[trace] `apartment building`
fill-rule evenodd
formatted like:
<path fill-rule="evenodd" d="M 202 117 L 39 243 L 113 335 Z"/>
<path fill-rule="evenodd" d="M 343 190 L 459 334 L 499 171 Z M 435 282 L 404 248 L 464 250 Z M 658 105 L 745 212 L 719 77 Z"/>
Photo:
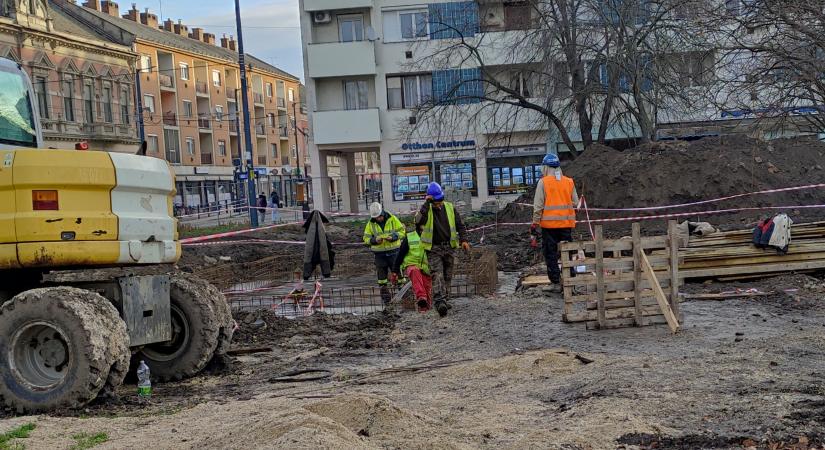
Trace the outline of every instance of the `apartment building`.
<path fill-rule="evenodd" d="M 77 22 L 46 0 L 35 1 L 0 1 L 0 57 L 15 61 L 27 71 L 34 85 L 46 147 L 74 149 L 76 144 L 86 141 L 91 149 L 108 151 L 135 152 L 139 145 L 134 118 L 133 97 L 134 83 L 133 69 L 137 56 L 129 46 L 110 43 L 92 27 Z"/>
<path fill-rule="evenodd" d="M 246 155 L 242 122 L 237 43 L 231 35 L 219 37 L 200 28 L 190 28 L 181 21 L 166 20 L 162 24 L 148 8 L 140 12 L 135 4 L 122 15 L 117 4 L 111 1 L 88 0 L 81 6 L 64 0 L 62 10 L 78 22 L 87 24 L 117 43 L 129 46 L 138 57 L 135 69 L 139 71 L 144 130 L 149 155 L 164 158 L 174 165 L 178 182 L 177 206 L 190 210 L 244 198 L 247 194 L 246 183 L 250 175 L 239 170 L 243 159 L 251 159 L 258 192 L 268 195 L 274 190 L 281 192 L 303 190 L 303 170 L 298 151 L 302 138 L 295 128 L 304 120 L 299 95 L 300 79 L 250 55 L 246 55 L 252 144 L 252 155 Z"/>

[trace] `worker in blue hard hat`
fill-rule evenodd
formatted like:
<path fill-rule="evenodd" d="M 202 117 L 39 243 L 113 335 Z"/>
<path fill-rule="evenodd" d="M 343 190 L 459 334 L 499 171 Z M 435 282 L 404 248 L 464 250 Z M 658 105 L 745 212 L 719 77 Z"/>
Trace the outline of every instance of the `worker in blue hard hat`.
<path fill-rule="evenodd" d="M 444 200 L 444 192 L 440 185 L 434 181 L 428 185 L 426 200 L 416 215 L 415 226 L 421 228 L 421 243 L 427 254 L 430 269 L 434 279 L 434 306 L 441 317 L 445 316 L 451 307 L 449 303 L 451 286 L 455 261 L 455 250 L 460 247 L 469 252 L 470 247 L 466 227 L 453 204 Z"/>
<path fill-rule="evenodd" d="M 561 271 L 559 265 L 559 242 L 572 241 L 572 232 L 576 225 L 575 209 L 578 202 L 578 196 L 573 179 L 563 176 L 558 156 L 554 154 L 547 154 L 543 161 L 543 176 L 536 188 L 534 199 L 534 210 L 531 228 L 531 233 L 535 233 L 540 227 L 541 231 L 543 253 L 547 266 L 547 274 L 552 285 L 551 290 L 556 293 L 561 293 Z"/>

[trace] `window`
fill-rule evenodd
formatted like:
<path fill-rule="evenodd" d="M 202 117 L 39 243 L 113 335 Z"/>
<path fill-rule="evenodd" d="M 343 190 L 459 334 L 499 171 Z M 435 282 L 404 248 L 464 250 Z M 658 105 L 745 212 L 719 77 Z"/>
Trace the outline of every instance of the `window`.
<path fill-rule="evenodd" d="M 409 40 L 429 37 L 428 36 L 428 13 L 424 10 L 417 11 L 402 11 L 398 13 L 398 17 L 400 29 L 400 36 L 402 39 Z"/>
<path fill-rule="evenodd" d="M 296 159 L 298 158 L 297 149 L 296 145 L 293 144 L 291 147 L 291 156 Z M 338 158 L 336 157 L 335 157 L 336 159 Z"/>
<path fill-rule="evenodd" d="M 213 85 L 217 87 L 221 87 L 221 72 L 217 70 L 213 70 L 212 75 Z"/>
<path fill-rule="evenodd" d="M 388 105 L 389 109 L 405 109 L 418 107 L 432 100 L 432 75 L 413 75 L 415 76 L 395 77 L 388 77 L 387 81 L 388 99 Z"/>
<path fill-rule="evenodd" d="M 294 90 L 291 88 L 289 88 L 288 91 L 288 101 L 290 102 L 294 102 Z"/>
<path fill-rule="evenodd" d="M 368 86 L 366 81 L 356 80 L 348 80 L 343 82 L 345 102 L 344 106 L 346 110 L 368 109 Z"/>
<path fill-rule="evenodd" d="M 186 146 L 187 152 L 190 156 L 195 154 L 195 142 L 193 138 L 187 136 L 186 141 Z"/>
<path fill-rule="evenodd" d="M 123 87 L 121 90 L 120 106 L 121 112 L 121 124 L 130 124 L 130 116 L 129 103 L 130 91 L 128 87 Z"/>
<path fill-rule="evenodd" d="M 348 42 L 363 41 L 363 17 L 360 15 L 341 15 L 337 16 L 339 28 L 339 36 L 340 42 Z"/>
<path fill-rule="evenodd" d="M 505 30 L 525 30 L 530 28 L 532 24 L 531 16 L 532 8 L 527 2 L 520 2 L 504 3 Z"/>
<path fill-rule="evenodd" d="M 273 97 L 273 87 L 272 83 L 266 83 L 266 96 L 269 98 Z"/>
<path fill-rule="evenodd" d="M 215 116 L 217 121 L 222 121 L 223 119 L 224 110 L 222 105 L 216 105 L 215 108 Z"/>
<path fill-rule="evenodd" d="M 270 143 L 271 153 L 273 158 L 277 159 L 278 157 L 278 153 L 277 144 L 273 144 L 275 143 L 271 144 Z"/>
<path fill-rule="evenodd" d="M 192 102 L 188 100 L 184 100 L 183 103 L 183 114 L 185 118 L 191 118 L 193 115 L 193 104 Z"/>
<path fill-rule="evenodd" d="M 152 64 L 152 60 L 151 56 L 147 55 L 143 54 L 145 55 L 141 55 L 141 69 L 143 72 L 147 72 L 151 73 L 153 69 Z"/>
<path fill-rule="evenodd" d="M 267 115 L 267 121 L 268 125 L 270 128 L 274 128 L 276 125 L 275 114 L 270 113 L 268 114 Z"/>
<path fill-rule="evenodd" d="M 103 86 L 103 103 L 104 121 L 107 123 L 114 123 L 113 114 L 113 107 L 112 90 L 110 86 Z"/>
<path fill-rule="evenodd" d="M 181 62 L 180 67 L 180 76 L 181 80 L 189 80 L 190 78 L 189 65 Z"/>
<path fill-rule="evenodd" d="M 226 156 L 227 154 L 226 140 L 218 140 L 218 155 L 221 156 Z"/>
<path fill-rule="evenodd" d="M 48 105 L 47 90 L 48 82 L 46 77 L 39 76 L 34 78 L 34 87 L 37 98 L 38 106 L 40 113 L 41 117 L 47 119 L 50 117 L 50 113 Z"/>
<path fill-rule="evenodd" d="M 510 83 L 509 87 L 523 97 L 530 98 L 534 92 L 534 80 L 533 73 L 529 71 L 513 71 L 510 75 Z"/>
<path fill-rule="evenodd" d="M 74 97 L 74 84 L 73 79 L 70 77 L 63 81 L 63 101 L 65 120 L 71 122 L 75 122 Z"/>
<path fill-rule="evenodd" d="M 158 140 L 158 136 L 156 135 L 148 135 L 146 136 L 147 148 L 147 152 L 153 153 L 157 153 L 159 148 Z"/>
<path fill-rule="evenodd" d="M 85 118 L 85 122 L 88 124 L 94 123 L 93 98 L 93 87 L 91 83 L 85 83 L 83 90 L 83 98 Z"/>
<path fill-rule="evenodd" d="M 163 130 L 166 154 L 165 154 L 167 161 L 173 164 L 181 164 L 180 143 L 179 134 L 178 130 L 168 129 Z"/>
<path fill-rule="evenodd" d="M 155 112 L 155 100 L 154 96 L 150 94 L 146 94 L 145 96 L 144 94 L 144 109 L 150 113 L 150 114 L 154 114 Z"/>

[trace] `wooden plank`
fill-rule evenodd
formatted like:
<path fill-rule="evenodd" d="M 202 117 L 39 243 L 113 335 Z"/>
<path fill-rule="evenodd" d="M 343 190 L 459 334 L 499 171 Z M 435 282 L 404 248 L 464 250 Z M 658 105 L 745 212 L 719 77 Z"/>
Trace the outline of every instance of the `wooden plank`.
<path fill-rule="evenodd" d="M 675 220 L 668 221 L 668 242 L 670 254 L 670 278 L 671 282 L 670 289 L 670 305 L 674 320 L 678 328 L 678 322 L 676 319 L 680 314 L 678 299 L 679 281 L 679 254 L 678 256 L 679 246 L 677 224 Z M 666 311 L 664 317 L 669 317 Z M 654 272 L 651 265 L 651 273 Z"/>
<path fill-rule="evenodd" d="M 789 255 L 770 255 L 759 257 L 743 257 L 723 259 L 711 259 L 681 264 L 680 269 L 687 270 L 706 267 L 710 266 L 714 267 L 737 266 L 752 264 L 765 264 L 793 262 L 808 261 L 825 260 L 825 252 L 814 253 Z"/>
<path fill-rule="evenodd" d="M 626 291 L 610 292 L 609 291 L 605 293 L 605 301 L 632 299 L 634 298 L 634 293 L 631 289 Z M 590 294 L 573 295 L 565 299 L 566 303 L 583 303 L 592 302 L 597 300 L 597 293 L 588 293 Z M 641 291 L 641 295 L 643 298 L 648 297 L 653 297 L 653 291 L 649 287 L 647 282 L 643 280 L 643 288 Z"/>
<path fill-rule="evenodd" d="M 597 295 L 598 309 L 597 313 L 598 317 L 598 321 L 600 325 L 604 325 L 606 323 L 604 274 L 604 267 L 603 230 L 601 225 L 597 225 L 595 228 L 595 237 L 596 265 Z"/>
<path fill-rule="evenodd" d="M 580 274 L 565 281 L 564 284 L 570 286 L 581 286 L 594 285 L 598 283 L 597 274 L 598 276 L 598 271 L 594 274 Z M 627 282 L 634 282 L 634 275 L 631 273 L 622 273 L 614 275 L 604 275 L 602 270 L 603 281 L 605 284 L 609 284 Z M 669 281 L 668 270 L 654 270 L 654 271 L 657 275 L 667 279 Z M 625 290 L 631 290 L 633 289 L 632 285 Z"/>
<path fill-rule="evenodd" d="M 748 265 L 718 268 L 698 269 L 686 270 L 681 273 L 682 279 L 704 278 L 725 276 L 732 275 L 747 275 L 766 274 L 797 271 L 815 269 L 821 269 L 825 268 L 825 260 L 819 260 L 815 261 L 790 263 Z"/>
<path fill-rule="evenodd" d="M 632 270 L 634 260 L 632 256 L 625 257 L 611 258 L 604 261 L 605 269 L 613 269 Z M 595 257 L 580 260 L 567 262 L 562 264 L 562 267 L 567 268 L 582 266 L 587 266 L 589 271 L 594 271 L 593 267 L 596 263 Z M 669 266 L 669 255 L 653 256 L 649 256 L 649 260 L 656 270 L 660 267 L 662 270 L 666 270 Z"/>
<path fill-rule="evenodd" d="M 605 305 L 606 310 L 625 308 L 635 308 L 637 302 L 636 298 L 632 298 L 622 299 L 606 300 Z M 642 296 L 638 302 L 640 312 L 643 307 L 654 306 L 658 306 L 658 302 L 650 290 L 651 295 L 646 297 Z M 595 310 L 597 307 L 597 302 L 593 301 L 585 303 L 587 310 Z"/>
<path fill-rule="evenodd" d="M 635 319 L 631 318 L 632 319 L 616 319 L 608 321 L 603 328 L 599 326 L 598 322 L 594 321 L 586 323 L 586 330 L 613 329 L 632 327 L 635 325 Z M 642 321 L 642 326 L 663 325 L 668 323 L 664 316 L 660 315 L 658 316 L 644 317 Z"/>
<path fill-rule="evenodd" d="M 722 301 L 730 299 L 762 297 L 776 294 L 775 290 L 767 292 L 755 292 L 733 293 L 722 293 L 700 294 L 683 294 L 682 298 L 686 300 L 705 300 Z"/>
<path fill-rule="evenodd" d="M 630 308 L 622 308 L 607 310 L 605 312 L 605 321 L 620 319 L 635 319 L 636 315 L 636 309 L 632 307 Z M 573 323 L 578 322 L 594 321 L 598 322 L 598 310 L 590 310 L 588 311 L 577 312 L 567 316 L 568 321 Z M 639 323 L 643 323 L 645 317 L 660 316 L 662 315 L 658 305 L 647 307 L 642 309 Z"/>
<path fill-rule="evenodd" d="M 595 253 L 595 245 L 594 241 L 578 241 L 574 242 L 561 243 L 561 251 L 576 251 L 583 250 L 587 253 Z M 629 239 L 619 239 L 617 240 L 603 240 L 603 251 L 632 251 L 632 241 Z M 654 237 L 642 237 L 642 247 L 647 250 L 659 249 L 663 249 L 667 247 L 666 236 L 658 236 Z"/>
<path fill-rule="evenodd" d="M 551 284 L 548 275 L 532 275 L 526 277 L 521 280 L 521 287 L 532 287 L 549 285 Z"/>
<path fill-rule="evenodd" d="M 680 326 L 676 317 L 662 289 L 658 284 L 655 274 L 647 261 L 646 255 L 640 251 L 642 268 L 648 280 L 652 285 L 663 314 L 667 320 L 669 326 L 672 332 L 674 333 L 678 332 Z"/>
<path fill-rule="evenodd" d="M 636 325 L 641 327 L 642 321 L 641 284 L 642 275 L 641 260 L 641 255 L 643 251 L 641 248 L 641 236 L 640 225 L 637 221 L 632 224 L 633 256 L 634 292 L 634 305 L 636 309 Z"/>

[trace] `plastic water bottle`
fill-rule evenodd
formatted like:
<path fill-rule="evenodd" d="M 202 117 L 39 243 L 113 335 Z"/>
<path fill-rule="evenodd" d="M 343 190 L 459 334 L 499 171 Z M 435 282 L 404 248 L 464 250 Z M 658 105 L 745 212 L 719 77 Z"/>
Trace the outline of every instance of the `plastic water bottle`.
<path fill-rule="evenodd" d="M 137 371 L 138 381 L 138 393 L 139 397 L 143 398 L 147 398 L 151 397 L 151 391 L 150 370 L 143 360 L 141 360 Z"/>

